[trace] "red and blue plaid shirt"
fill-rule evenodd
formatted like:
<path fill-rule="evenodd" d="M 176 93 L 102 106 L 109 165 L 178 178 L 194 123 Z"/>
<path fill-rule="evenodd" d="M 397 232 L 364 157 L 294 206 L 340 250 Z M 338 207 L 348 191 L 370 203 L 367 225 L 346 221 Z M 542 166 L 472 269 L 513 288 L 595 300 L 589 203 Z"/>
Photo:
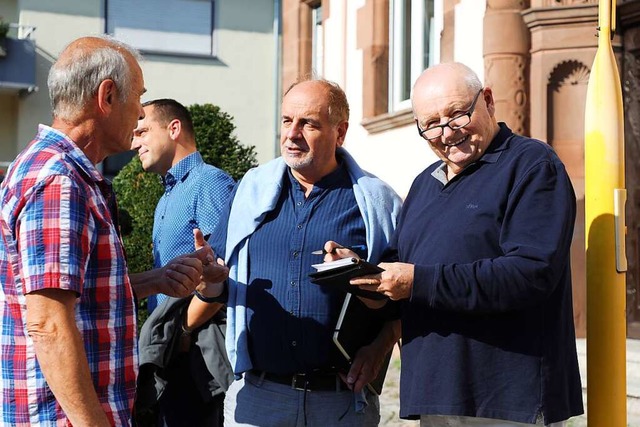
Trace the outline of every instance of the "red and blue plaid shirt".
<path fill-rule="evenodd" d="M 76 322 L 82 337 L 95 389 L 104 410 L 114 425 L 130 425 L 138 363 L 134 296 L 128 277 L 123 249 L 110 208 L 114 206 L 110 185 L 78 147 L 63 134 L 49 127 L 41 125 L 37 137 L 13 162 L 0 189 L 2 237 L 0 244 L 1 359 L 0 397 L 2 406 L 0 424 L 16 426 L 37 426 L 70 425 L 68 420 L 44 378 L 34 350 L 33 342 L 26 330 L 26 294 L 47 288 L 58 288 L 75 292 L 78 296 L 75 312 Z"/>

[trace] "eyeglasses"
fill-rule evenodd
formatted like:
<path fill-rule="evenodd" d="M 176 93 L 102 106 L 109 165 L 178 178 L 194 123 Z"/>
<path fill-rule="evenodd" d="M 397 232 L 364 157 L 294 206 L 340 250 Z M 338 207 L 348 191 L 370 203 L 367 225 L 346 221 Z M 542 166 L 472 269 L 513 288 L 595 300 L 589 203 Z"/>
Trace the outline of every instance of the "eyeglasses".
<path fill-rule="evenodd" d="M 454 131 L 464 128 L 471 122 L 471 117 L 474 111 L 479 95 L 484 91 L 481 89 L 474 98 L 470 107 L 467 111 L 452 118 L 446 123 L 430 127 L 426 129 L 421 129 L 417 119 L 416 120 L 416 126 L 417 126 L 419 135 L 423 138 L 429 141 L 436 139 L 442 136 L 444 132 L 444 128 L 447 127 Z M 448 144 L 443 141 L 443 145 L 452 146 L 456 145 L 456 143 Z"/>

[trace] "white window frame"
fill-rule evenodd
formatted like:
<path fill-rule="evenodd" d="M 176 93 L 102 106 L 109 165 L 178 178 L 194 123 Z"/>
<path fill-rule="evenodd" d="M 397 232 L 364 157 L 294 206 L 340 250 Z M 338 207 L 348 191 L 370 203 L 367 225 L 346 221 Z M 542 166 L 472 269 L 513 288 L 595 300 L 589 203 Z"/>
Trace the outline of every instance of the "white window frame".
<path fill-rule="evenodd" d="M 323 77 L 324 73 L 324 30 L 322 18 L 323 12 L 321 3 L 311 9 L 312 32 L 311 36 L 312 48 L 312 71 L 319 77 Z"/>
<path fill-rule="evenodd" d="M 404 92 L 403 88 L 407 83 L 410 88 L 425 68 L 437 64 L 440 59 L 440 39 L 443 26 L 443 0 L 433 0 L 434 6 L 434 15 L 431 19 L 430 32 L 428 39 L 429 63 L 425 64 L 424 58 L 425 46 L 424 28 L 425 0 L 390 0 L 390 37 L 389 46 L 390 50 L 389 73 L 390 78 L 389 85 L 389 112 L 404 110 L 411 107 L 410 99 Z M 410 82 L 404 82 L 405 71 L 403 63 L 404 43 L 403 34 L 405 30 L 403 18 L 407 11 L 411 16 Z M 405 1 L 410 3 L 410 12 L 405 10 Z"/>

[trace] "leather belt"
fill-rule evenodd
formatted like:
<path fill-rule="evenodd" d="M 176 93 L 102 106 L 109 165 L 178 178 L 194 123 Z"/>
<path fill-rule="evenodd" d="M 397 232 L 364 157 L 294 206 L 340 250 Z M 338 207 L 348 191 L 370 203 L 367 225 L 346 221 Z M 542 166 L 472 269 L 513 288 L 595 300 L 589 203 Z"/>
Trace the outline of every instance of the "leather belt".
<path fill-rule="evenodd" d="M 290 386 L 293 389 L 303 391 L 337 391 L 348 390 L 348 387 L 343 382 L 337 373 L 313 372 L 307 374 L 303 373 L 291 374 L 277 374 L 256 370 L 249 371 L 252 375 L 267 381 Z"/>

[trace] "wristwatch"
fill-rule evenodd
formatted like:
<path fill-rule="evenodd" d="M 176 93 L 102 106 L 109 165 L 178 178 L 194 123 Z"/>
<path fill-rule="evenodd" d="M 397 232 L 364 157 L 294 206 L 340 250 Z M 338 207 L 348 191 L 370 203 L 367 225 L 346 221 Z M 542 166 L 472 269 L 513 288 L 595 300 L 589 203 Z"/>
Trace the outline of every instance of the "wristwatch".
<path fill-rule="evenodd" d="M 187 320 L 187 315 L 185 311 L 185 315 L 182 323 L 181 324 L 182 335 L 185 336 L 190 336 L 192 333 L 194 331 L 186 326 Z"/>
<path fill-rule="evenodd" d="M 206 303 L 213 303 L 218 302 L 220 297 L 206 297 L 196 290 L 194 292 L 197 298 Z"/>

